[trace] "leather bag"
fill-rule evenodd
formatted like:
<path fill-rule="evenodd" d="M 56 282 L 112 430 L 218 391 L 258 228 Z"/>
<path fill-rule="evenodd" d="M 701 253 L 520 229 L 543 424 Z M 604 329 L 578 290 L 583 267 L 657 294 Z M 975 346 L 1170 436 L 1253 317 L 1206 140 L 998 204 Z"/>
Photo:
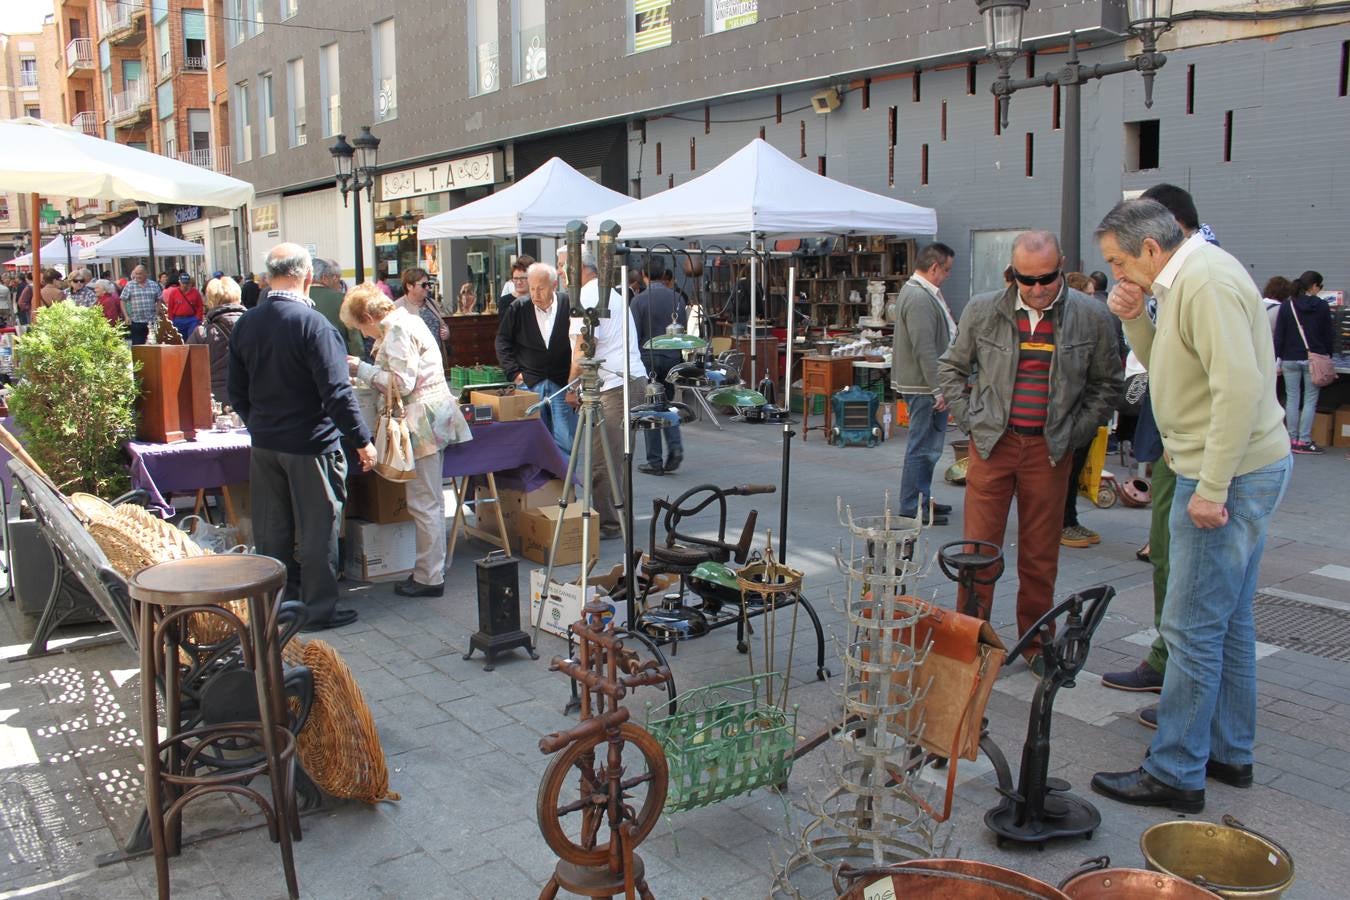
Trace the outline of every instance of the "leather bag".
<path fill-rule="evenodd" d="M 1331 358 L 1325 354 L 1311 351 L 1307 338 L 1296 309 L 1293 305 L 1294 300 L 1290 300 L 1290 312 L 1294 318 L 1308 357 L 1310 378 L 1313 384 L 1318 387 L 1324 387 L 1336 381 L 1338 376 Z"/>
<path fill-rule="evenodd" d="M 389 375 L 385 395 L 384 409 L 379 415 L 375 438 L 376 460 L 374 471 L 383 478 L 395 482 L 406 482 L 415 478 L 415 464 L 410 433 L 406 422 L 402 400 L 394 388 L 394 377 Z"/>

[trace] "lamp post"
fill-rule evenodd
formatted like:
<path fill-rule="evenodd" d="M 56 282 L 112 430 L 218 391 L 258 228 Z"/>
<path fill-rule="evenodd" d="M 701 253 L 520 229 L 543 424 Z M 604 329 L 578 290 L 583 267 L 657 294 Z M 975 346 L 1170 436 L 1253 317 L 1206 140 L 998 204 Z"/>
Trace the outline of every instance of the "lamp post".
<path fill-rule="evenodd" d="M 150 281 L 154 281 L 158 278 L 155 269 L 155 258 L 153 241 L 160 210 L 158 203 L 138 202 L 137 206 L 138 214 L 146 234 L 149 266 L 148 271 L 148 277 Z"/>
<path fill-rule="evenodd" d="M 61 216 L 56 219 L 56 224 L 58 231 L 64 242 L 67 254 L 67 279 L 71 276 L 73 269 L 73 261 L 72 246 L 74 233 L 80 225 L 77 219 L 72 216 Z"/>
<path fill-rule="evenodd" d="M 11 245 L 14 258 L 27 254 L 31 246 L 31 237 L 26 231 L 15 235 L 12 240 Z M 16 272 L 18 267 L 16 265 Z"/>
<path fill-rule="evenodd" d="M 999 73 L 990 88 L 997 100 L 1001 127 L 1006 128 L 1011 95 L 1019 90 L 1034 87 L 1059 85 L 1063 91 L 1064 141 L 1060 236 L 1067 265 L 1076 271 L 1082 264 L 1080 247 L 1081 213 L 1081 84 L 1118 73 L 1137 71 L 1144 77 L 1145 106 L 1151 109 L 1153 81 L 1156 71 L 1165 64 L 1167 57 L 1156 49 L 1157 38 L 1171 28 L 1172 0 L 1126 0 L 1130 33 L 1142 42 L 1142 53 L 1127 60 L 1089 65 L 1081 64 L 1078 57 L 1076 35 L 1070 32 L 1069 58 L 1063 67 L 1032 78 L 1015 80 L 1009 76 L 1012 63 L 1021 54 L 1023 19 L 1031 0 L 976 0 L 985 28 L 986 55 L 996 63 Z"/>
<path fill-rule="evenodd" d="M 359 284 L 364 281 L 364 253 L 361 224 L 361 191 L 365 190 L 367 200 L 373 202 L 373 190 L 380 139 L 371 134 L 369 126 L 362 126 L 361 133 L 349 144 L 344 134 L 339 134 L 329 151 L 334 160 L 337 185 L 346 207 L 349 195 L 354 195 L 353 218 L 355 245 L 355 283 Z"/>

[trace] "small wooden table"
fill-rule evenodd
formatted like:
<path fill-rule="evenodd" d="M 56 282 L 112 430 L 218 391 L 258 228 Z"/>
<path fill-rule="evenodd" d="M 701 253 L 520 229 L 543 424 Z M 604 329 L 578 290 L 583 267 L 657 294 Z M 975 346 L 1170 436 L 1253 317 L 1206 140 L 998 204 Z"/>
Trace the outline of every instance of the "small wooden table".
<path fill-rule="evenodd" d="M 802 436 L 805 441 L 810 430 L 825 430 L 828 441 L 832 442 L 832 410 L 830 401 L 834 393 L 852 385 L 854 357 L 808 356 L 802 358 Z M 813 398 L 821 394 L 826 398 L 823 426 L 809 426 L 809 420 Z"/>

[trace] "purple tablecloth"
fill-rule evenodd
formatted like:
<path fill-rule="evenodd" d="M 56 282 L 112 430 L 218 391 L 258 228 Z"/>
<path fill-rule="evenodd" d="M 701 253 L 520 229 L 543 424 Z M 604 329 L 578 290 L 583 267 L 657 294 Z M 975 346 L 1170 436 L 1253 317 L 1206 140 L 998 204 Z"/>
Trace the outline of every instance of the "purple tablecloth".
<path fill-rule="evenodd" d="M 177 493 L 190 493 L 249 480 L 250 437 L 244 429 L 224 433 L 200 431 L 197 440 L 166 444 L 129 441 L 127 448 L 132 460 L 132 486 L 148 491 L 152 506 L 166 516 L 173 514 L 166 496 Z M 501 486 L 530 491 L 566 473 L 566 461 L 540 419 L 484 424 L 473 428 L 473 440 L 446 448 L 443 471 L 445 478 L 496 472 Z"/>

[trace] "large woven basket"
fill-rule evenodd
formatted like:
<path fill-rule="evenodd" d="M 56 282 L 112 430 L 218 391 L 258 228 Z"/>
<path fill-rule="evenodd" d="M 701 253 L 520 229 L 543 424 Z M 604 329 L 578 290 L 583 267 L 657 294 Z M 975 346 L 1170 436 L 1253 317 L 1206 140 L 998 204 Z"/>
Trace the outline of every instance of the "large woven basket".
<path fill-rule="evenodd" d="M 301 647 L 300 660 L 313 672 L 314 698 L 309 717 L 297 740 L 300 759 L 306 771 L 317 785 L 332 796 L 373 803 L 385 800 L 399 800 L 401 795 L 389 789 L 389 776 L 383 751 L 371 712 L 351 672 L 334 649 L 321 640 L 314 640 Z M 296 641 L 287 646 L 287 657 L 294 660 Z"/>

